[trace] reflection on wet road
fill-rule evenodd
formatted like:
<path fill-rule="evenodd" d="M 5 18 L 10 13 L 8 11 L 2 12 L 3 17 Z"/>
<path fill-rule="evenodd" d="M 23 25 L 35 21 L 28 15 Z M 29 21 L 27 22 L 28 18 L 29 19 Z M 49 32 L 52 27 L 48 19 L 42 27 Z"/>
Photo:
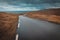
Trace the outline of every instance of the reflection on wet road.
<path fill-rule="evenodd" d="M 50 38 L 54 38 L 50 40 L 54 40 L 56 38 L 56 40 L 57 40 L 57 38 L 60 39 L 59 36 L 60 38 L 60 25 L 58 24 L 51 23 L 46 21 L 38 20 L 26 17 L 27 16 L 20 16 L 19 19 L 20 17 L 20 22 L 18 23 L 20 23 L 18 31 L 19 35 L 19 37 L 20 39 L 18 40 L 23 40 L 21 39 L 28 40 L 39 39 L 44 40 L 44 39 L 48 40 Z"/>

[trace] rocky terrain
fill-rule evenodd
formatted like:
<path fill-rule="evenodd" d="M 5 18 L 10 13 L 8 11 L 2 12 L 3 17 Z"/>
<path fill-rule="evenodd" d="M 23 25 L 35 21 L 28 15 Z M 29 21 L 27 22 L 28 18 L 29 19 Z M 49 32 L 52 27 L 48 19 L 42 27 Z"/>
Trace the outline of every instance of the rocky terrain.
<path fill-rule="evenodd" d="M 33 12 L 29 12 L 23 15 L 27 16 L 31 18 L 33 18 L 41 20 L 49 21 L 55 23 L 59 23 L 60 25 L 60 9 L 44 9 L 46 10 L 42 10 Z"/>
<path fill-rule="evenodd" d="M 18 20 L 18 15 L 12 14 L 8 14 L 4 12 L 0 12 L 0 40 L 14 40 L 15 39 L 16 31 Z"/>

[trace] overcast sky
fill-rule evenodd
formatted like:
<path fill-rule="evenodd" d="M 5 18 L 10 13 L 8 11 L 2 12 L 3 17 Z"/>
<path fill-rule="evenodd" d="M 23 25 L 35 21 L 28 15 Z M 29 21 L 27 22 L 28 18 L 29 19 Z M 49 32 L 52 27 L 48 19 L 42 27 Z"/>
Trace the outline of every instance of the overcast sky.
<path fill-rule="evenodd" d="M 43 9 L 48 8 L 60 8 L 60 0 L 0 0 L 0 11 L 34 11 Z"/>

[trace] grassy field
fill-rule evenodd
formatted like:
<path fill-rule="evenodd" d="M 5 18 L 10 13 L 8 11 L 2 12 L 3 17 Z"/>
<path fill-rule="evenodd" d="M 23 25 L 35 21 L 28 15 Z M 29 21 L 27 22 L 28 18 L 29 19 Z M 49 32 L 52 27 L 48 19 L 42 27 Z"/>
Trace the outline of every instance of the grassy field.
<path fill-rule="evenodd" d="M 55 23 L 59 23 L 60 25 L 60 9 L 47 9 L 43 10 L 34 12 L 29 12 L 25 14 L 25 16 L 29 16 L 28 17 L 37 19 L 42 20 L 49 21 Z"/>
<path fill-rule="evenodd" d="M 14 40 L 16 34 L 16 30 L 18 21 L 18 15 L 13 14 L 9 14 L 2 12 L 0 12 L 0 40 Z"/>

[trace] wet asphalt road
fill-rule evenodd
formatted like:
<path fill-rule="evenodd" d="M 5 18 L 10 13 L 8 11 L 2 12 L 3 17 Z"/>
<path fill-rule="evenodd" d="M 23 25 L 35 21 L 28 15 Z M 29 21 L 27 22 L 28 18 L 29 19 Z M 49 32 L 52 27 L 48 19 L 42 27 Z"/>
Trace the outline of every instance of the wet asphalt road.
<path fill-rule="evenodd" d="M 29 18 L 25 16 L 19 16 L 19 22 L 20 20 L 19 25 L 18 32 L 19 36 L 19 40 L 60 40 L 60 25 L 58 24 L 56 24 L 45 21 L 35 19 Z"/>

